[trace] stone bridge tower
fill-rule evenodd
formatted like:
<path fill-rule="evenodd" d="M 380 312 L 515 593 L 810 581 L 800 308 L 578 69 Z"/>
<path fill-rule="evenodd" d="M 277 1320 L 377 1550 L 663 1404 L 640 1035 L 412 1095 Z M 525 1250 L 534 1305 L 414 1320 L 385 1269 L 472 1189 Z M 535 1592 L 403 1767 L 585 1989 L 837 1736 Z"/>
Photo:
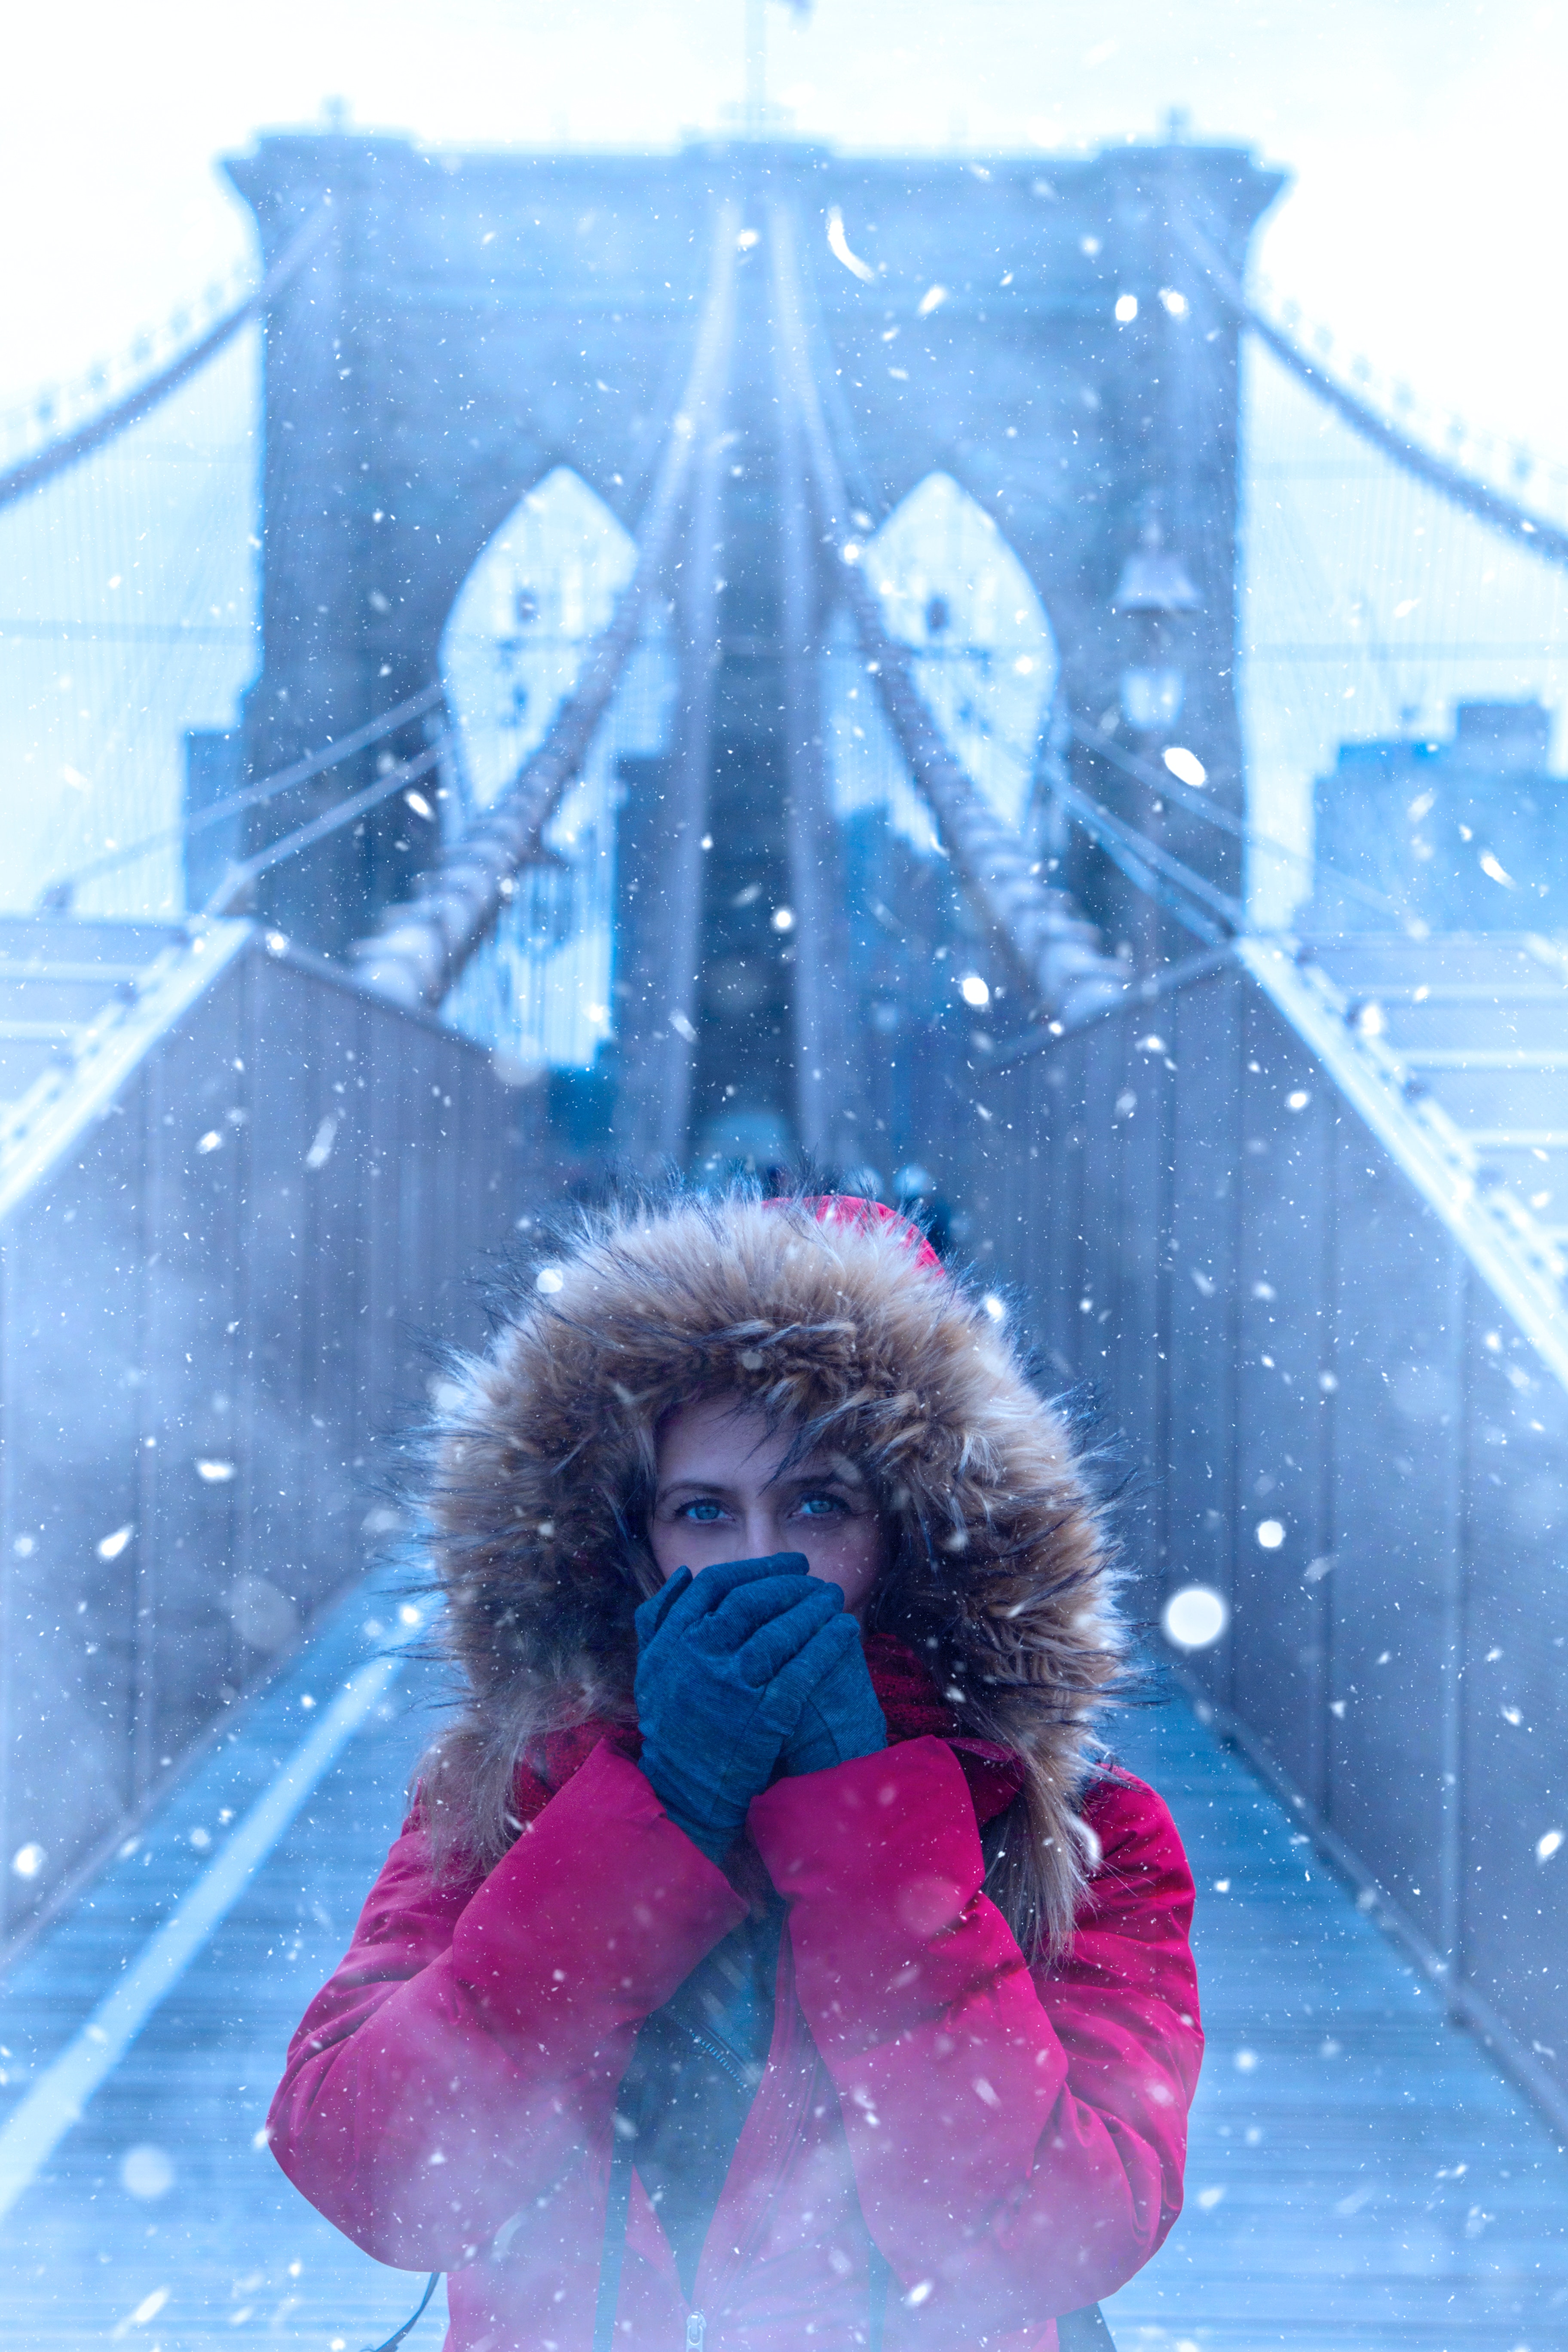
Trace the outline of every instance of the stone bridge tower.
<path fill-rule="evenodd" d="M 227 169 L 256 213 L 267 259 L 324 202 L 331 230 L 270 317 L 266 362 L 264 668 L 247 706 L 247 760 L 258 774 L 364 722 L 431 678 L 447 613 L 482 548 L 530 485 L 566 463 L 631 530 L 679 393 L 710 264 L 715 198 L 732 194 L 762 227 L 770 198 L 795 206 L 822 379 L 853 495 L 875 527 L 928 474 L 946 472 L 994 519 L 1037 587 L 1056 637 L 1067 708 L 1091 723 L 1119 711 L 1126 670 L 1151 661 L 1149 616 L 1116 608 L 1119 582 L 1154 522 L 1190 588 L 1152 654 L 1185 678 L 1180 735 L 1200 750 L 1215 799 L 1239 812 L 1242 775 L 1234 691 L 1238 380 L 1237 331 L 1183 250 L 1177 225 L 1189 217 L 1241 274 L 1251 231 L 1281 184 L 1240 148 L 1128 144 L 1079 160 L 848 158 L 803 145 L 693 144 L 674 155 L 424 153 L 397 137 L 273 135 Z M 776 854 L 782 785 L 773 391 L 763 239 L 742 255 L 729 424 L 738 437 L 726 499 L 714 776 L 752 866 Z M 286 929 L 336 955 L 407 885 L 421 851 L 391 817 L 304 866 L 279 868 L 268 904 Z M 711 1077 L 742 1060 L 766 1097 L 789 985 L 783 969 L 731 1035 L 712 1003 Z M 1235 842 L 1171 810 L 1166 843 L 1224 887 L 1239 887 Z M 1097 854 L 1078 850 L 1069 878 L 1114 938 L 1131 927 L 1125 883 Z M 713 867 L 703 952 L 721 961 L 747 949 L 724 867 Z M 833 257 L 826 230 L 837 212 L 865 278 Z M 1119 789 L 1099 765 L 1088 780 L 1102 800 Z"/>

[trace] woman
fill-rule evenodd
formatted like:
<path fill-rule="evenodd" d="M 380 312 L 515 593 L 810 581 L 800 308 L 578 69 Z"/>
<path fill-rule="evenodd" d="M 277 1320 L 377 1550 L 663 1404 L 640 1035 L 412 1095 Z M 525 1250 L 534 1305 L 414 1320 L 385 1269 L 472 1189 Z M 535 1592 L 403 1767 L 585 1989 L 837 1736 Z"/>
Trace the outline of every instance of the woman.
<path fill-rule="evenodd" d="M 905 1223 L 871 1203 L 732 1198 L 591 1217 L 462 1381 L 439 1440 L 427 1510 L 468 1706 L 421 1767 L 412 1807 L 342 1965 L 302 2021 L 269 2121 L 273 2151 L 305 2195 L 371 2254 L 399 2267 L 447 2270 L 453 2352 L 752 2351 L 1055 2347 L 1055 2316 L 1093 2304 L 1147 2262 L 1179 2211 L 1186 2113 L 1200 2060 L 1187 1865 L 1164 1806 L 1099 1750 L 1089 1726 L 1121 1662 L 1106 1539 L 1060 1418 L 1032 1391 L 999 1327 Z"/>

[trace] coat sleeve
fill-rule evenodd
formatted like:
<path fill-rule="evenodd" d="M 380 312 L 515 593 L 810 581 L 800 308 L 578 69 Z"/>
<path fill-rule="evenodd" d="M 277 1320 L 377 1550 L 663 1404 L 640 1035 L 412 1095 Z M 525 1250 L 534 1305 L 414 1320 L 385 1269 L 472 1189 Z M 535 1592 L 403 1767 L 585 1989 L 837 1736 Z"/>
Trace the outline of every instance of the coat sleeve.
<path fill-rule="evenodd" d="M 417 1817 L 395 1844 L 365 1906 L 348 1953 L 298 2028 L 268 2121 L 271 2149 L 308 2200 L 369 2253 L 404 2269 L 452 2268 L 469 2259 L 523 2205 L 548 2193 L 596 2138 L 607 2144 L 610 2112 L 637 2029 L 745 1911 L 727 1879 L 667 1817 L 638 1768 L 603 1744 L 547 1803 L 487 1878 L 453 1889 L 432 1880 Z"/>
<path fill-rule="evenodd" d="M 1194 1886 L 1173 1824 L 1153 1791 L 1121 1774 L 1098 1789 L 1088 1812 L 1102 1853 L 1066 1960 L 1031 1971 L 999 1911 L 980 1893 L 984 1865 L 973 1802 L 961 1765 L 945 1741 L 924 1737 L 815 1775 L 781 1781 L 752 1804 L 750 1824 L 776 1885 L 786 1896 L 798 1997 L 837 2093 L 867 2224 L 913 2306 L 943 2305 L 987 2334 L 1028 2326 L 1100 2299 L 1131 2276 L 1159 2246 L 1180 2210 L 1186 2117 L 1203 2048 L 1189 1935 Z"/>

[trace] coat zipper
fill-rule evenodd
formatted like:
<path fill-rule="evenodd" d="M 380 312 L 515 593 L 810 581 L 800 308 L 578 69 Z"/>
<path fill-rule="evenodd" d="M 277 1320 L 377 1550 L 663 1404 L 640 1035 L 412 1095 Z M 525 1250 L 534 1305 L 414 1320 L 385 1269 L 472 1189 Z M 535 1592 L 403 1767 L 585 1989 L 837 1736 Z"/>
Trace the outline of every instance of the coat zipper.
<path fill-rule="evenodd" d="M 773 2180 L 744 2232 L 743 2242 L 720 2263 L 716 2277 L 708 2282 L 714 2292 L 728 2291 L 746 2253 L 753 2243 L 787 2174 L 790 2158 L 802 2131 L 815 2074 L 822 2062 L 814 2050 L 811 2066 L 796 2087 L 796 2115 L 781 2151 L 771 2168 Z M 786 1923 L 781 1940 L 775 1983 L 774 2031 L 766 2059 L 763 2082 L 756 2086 L 753 2103 L 766 2095 L 767 2077 L 776 2066 L 784 2071 L 792 2062 L 798 2071 L 800 2031 L 804 2023 L 794 2000 L 794 1973 Z M 705 2346 L 706 2315 L 693 2314 L 701 2332 L 688 2345 Z M 715 2214 L 721 2210 L 731 2183 L 726 2179 Z M 742 2131 L 751 2128 L 752 2117 L 749 2113 Z"/>
<path fill-rule="evenodd" d="M 726 2045 L 697 2028 L 687 2025 L 684 2029 L 691 2042 L 718 2065 L 739 2088 L 754 2097 L 761 2080 L 752 2081 Z"/>
<path fill-rule="evenodd" d="M 742 2089 L 750 2092 L 754 2100 L 760 2084 L 750 2083 L 730 2049 L 716 2038 L 689 2025 L 685 2028 L 690 2040 L 707 2055 Z M 685 2352 L 705 2352 L 706 2319 L 702 2312 L 691 2312 L 686 2318 Z"/>

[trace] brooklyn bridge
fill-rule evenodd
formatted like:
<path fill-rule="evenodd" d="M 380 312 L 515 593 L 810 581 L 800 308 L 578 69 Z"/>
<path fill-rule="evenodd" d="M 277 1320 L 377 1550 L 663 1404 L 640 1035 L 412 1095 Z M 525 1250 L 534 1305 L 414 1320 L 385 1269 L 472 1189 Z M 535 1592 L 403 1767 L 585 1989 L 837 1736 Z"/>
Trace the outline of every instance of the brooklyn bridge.
<path fill-rule="evenodd" d="M 1077 157 L 855 158 L 782 139 L 694 140 L 675 155 L 442 153 L 341 130 L 267 137 L 226 168 L 256 218 L 259 268 L 117 377 L 16 420 L 0 488 L 10 873 L 0 929 L 0 2278 L 16 2346 L 377 2343 L 418 2293 L 333 2234 L 271 2166 L 261 2126 L 288 2032 L 347 1941 L 444 1684 L 396 1474 L 450 1348 L 482 1339 L 486 1283 L 563 1202 L 668 1176 L 872 1193 L 908 1211 L 1030 1343 L 1047 1385 L 1087 1396 L 1122 1466 L 1121 1519 L 1147 1672 L 1116 1746 L 1167 1794 L 1194 1860 L 1208 2043 L 1183 2223 L 1106 2312 L 1122 2352 L 1568 2348 L 1568 919 L 1543 714 L 1512 686 L 1523 638 L 1551 687 L 1568 530 L 1530 467 L 1441 435 L 1255 290 L 1248 247 L 1283 184 L 1243 150 L 1169 138 Z"/>

